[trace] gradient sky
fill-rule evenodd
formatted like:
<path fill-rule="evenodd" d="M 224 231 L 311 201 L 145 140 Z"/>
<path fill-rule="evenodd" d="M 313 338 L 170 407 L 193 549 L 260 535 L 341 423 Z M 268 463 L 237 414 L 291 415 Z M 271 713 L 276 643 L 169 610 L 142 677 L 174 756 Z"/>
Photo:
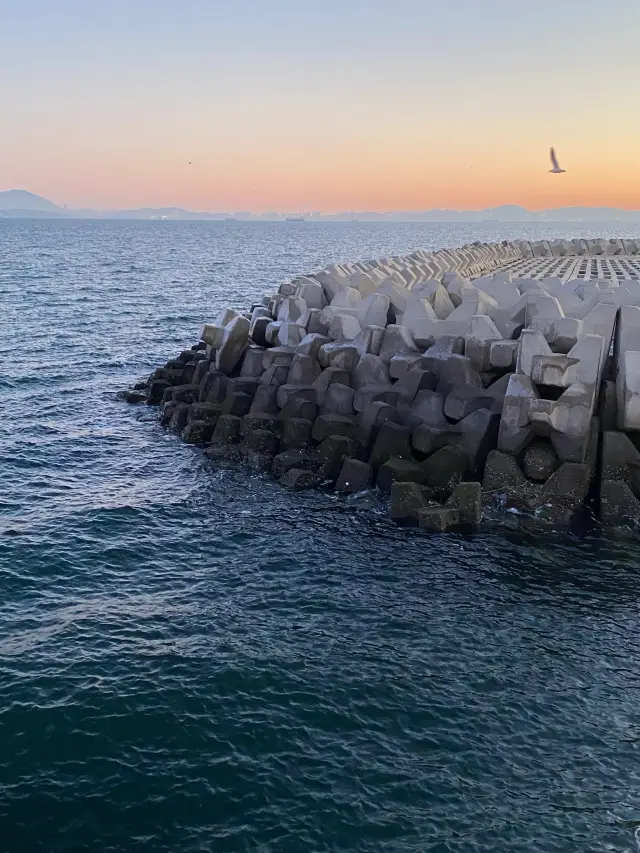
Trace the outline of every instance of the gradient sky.
<path fill-rule="evenodd" d="M 417 210 L 437 207 L 478 208 L 510 202 L 536 208 L 577 204 L 640 208 L 640 0 L 315 0 L 0 0 L 0 189 L 25 188 L 71 207 L 129 207 L 174 205 L 201 210 Z M 548 175 L 548 147 L 554 144 L 567 175 Z"/>

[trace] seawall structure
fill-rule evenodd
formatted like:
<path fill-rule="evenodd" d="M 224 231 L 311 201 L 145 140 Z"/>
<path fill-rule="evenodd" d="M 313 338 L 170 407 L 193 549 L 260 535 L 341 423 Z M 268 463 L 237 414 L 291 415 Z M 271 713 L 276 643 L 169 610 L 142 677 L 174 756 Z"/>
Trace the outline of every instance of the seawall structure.
<path fill-rule="evenodd" d="M 203 446 L 211 459 L 237 462 L 278 478 L 284 486 L 297 490 L 321 486 L 351 493 L 376 487 L 390 494 L 391 518 L 435 531 L 477 527 L 488 505 L 519 510 L 544 524 L 569 525 L 587 515 L 607 524 L 640 522 L 640 240 L 595 239 L 475 244 L 432 252 L 417 250 L 405 256 L 336 264 L 285 282 L 245 314 L 229 309 L 202 327 L 200 340 L 125 394 L 126 400 L 161 406 L 161 420 L 187 442 Z"/>

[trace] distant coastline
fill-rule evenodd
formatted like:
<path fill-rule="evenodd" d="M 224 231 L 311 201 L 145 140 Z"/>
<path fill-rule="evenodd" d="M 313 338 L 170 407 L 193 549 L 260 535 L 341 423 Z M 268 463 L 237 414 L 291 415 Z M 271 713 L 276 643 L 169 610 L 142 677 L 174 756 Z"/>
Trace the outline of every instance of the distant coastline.
<path fill-rule="evenodd" d="M 461 210 L 435 209 L 420 211 L 346 211 L 331 213 L 310 212 L 304 214 L 304 222 L 349 222 L 353 221 L 380 222 L 602 222 L 610 221 L 640 222 L 640 211 L 605 207 L 565 207 L 536 211 L 531 211 L 517 205 L 503 205 L 479 210 Z M 0 193 L 0 218 L 73 218 L 188 221 L 193 220 L 216 221 L 291 221 L 294 217 L 290 214 L 271 212 L 257 214 L 246 211 L 198 212 L 175 207 L 110 210 L 63 208 L 42 197 L 24 190 L 8 190 Z"/>

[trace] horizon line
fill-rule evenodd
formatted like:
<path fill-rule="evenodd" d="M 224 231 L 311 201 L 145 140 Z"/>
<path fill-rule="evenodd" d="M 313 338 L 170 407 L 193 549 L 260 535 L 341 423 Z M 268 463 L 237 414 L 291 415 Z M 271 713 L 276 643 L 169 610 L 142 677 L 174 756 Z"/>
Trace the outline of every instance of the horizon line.
<path fill-rule="evenodd" d="M 252 210 L 248 209 L 207 210 L 201 209 L 197 210 L 175 204 L 164 204 L 160 206 L 140 205 L 133 207 L 99 207 L 62 205 L 29 190 L 14 188 L 0 191 L 0 196 L 16 193 L 29 195 L 56 208 L 60 211 L 72 213 L 89 211 L 99 213 L 116 213 L 146 211 L 177 211 L 195 215 L 220 216 L 275 216 L 279 217 L 296 216 L 323 217 L 369 215 L 383 216 L 403 214 L 416 215 L 440 212 L 447 213 L 479 213 L 507 209 L 534 214 L 568 210 L 609 210 L 627 213 L 640 213 L 640 208 L 619 207 L 614 205 L 593 205 L 569 204 L 552 207 L 530 208 L 518 203 L 506 202 L 492 206 L 461 208 L 454 207 L 394 208 L 381 210 L 371 209 L 348 209 L 325 211 L 310 208 L 281 210 L 275 209 Z M 44 212 L 42 208 L 20 207 L 5 209 Z"/>

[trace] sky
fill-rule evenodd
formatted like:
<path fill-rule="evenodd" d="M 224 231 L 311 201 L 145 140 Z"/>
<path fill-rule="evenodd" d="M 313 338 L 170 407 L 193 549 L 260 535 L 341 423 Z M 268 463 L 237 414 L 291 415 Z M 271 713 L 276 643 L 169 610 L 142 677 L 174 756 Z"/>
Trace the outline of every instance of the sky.
<path fill-rule="evenodd" d="M 117 208 L 173 206 L 212 211 L 297 211 L 475 209 L 503 204 L 520 204 L 531 209 L 576 205 L 640 208 L 640 64 L 640 2 L 633 0 L 325 0 L 0 0 L 0 189 L 27 189 L 68 207 Z M 566 175 L 549 175 L 548 146 L 554 145 Z"/>

